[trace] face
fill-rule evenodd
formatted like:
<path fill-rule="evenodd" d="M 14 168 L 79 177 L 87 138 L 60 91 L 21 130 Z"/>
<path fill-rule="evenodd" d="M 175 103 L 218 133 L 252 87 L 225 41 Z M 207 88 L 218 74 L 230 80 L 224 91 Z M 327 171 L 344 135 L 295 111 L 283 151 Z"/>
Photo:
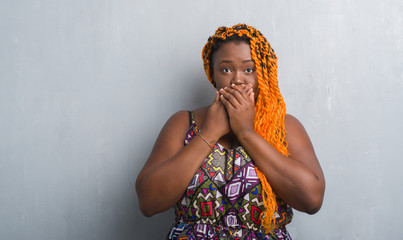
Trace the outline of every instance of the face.
<path fill-rule="evenodd" d="M 248 43 L 244 42 L 227 42 L 222 45 L 213 55 L 212 59 L 213 63 L 213 79 L 216 83 L 217 90 L 226 87 L 230 87 L 232 83 L 237 85 L 244 84 L 246 85 L 250 83 L 251 84 L 256 98 L 258 93 L 258 84 L 256 71 L 255 64 L 251 56 L 250 48 Z"/>

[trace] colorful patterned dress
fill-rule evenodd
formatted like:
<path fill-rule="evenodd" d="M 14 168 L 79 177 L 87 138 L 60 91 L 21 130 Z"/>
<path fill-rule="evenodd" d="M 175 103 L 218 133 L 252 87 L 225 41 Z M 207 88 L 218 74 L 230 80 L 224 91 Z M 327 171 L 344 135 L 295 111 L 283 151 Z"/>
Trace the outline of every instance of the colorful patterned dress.
<path fill-rule="evenodd" d="M 227 150 L 218 143 L 213 147 L 213 152 L 209 154 L 196 173 L 180 201 L 175 205 L 175 213 L 176 217 L 175 222 L 166 239 L 190 240 L 195 239 L 245 239 L 249 240 L 256 239 L 281 239 L 292 240 L 285 227 L 291 220 L 293 215 L 291 207 L 290 207 L 280 199 L 277 199 L 278 209 L 278 215 L 276 218 L 279 225 L 273 232 L 267 235 L 263 233 L 260 227 L 260 216 L 264 208 L 262 197 L 262 186 L 254 168 L 254 164 L 242 146 Z M 190 112 L 190 127 L 185 139 L 185 145 L 191 141 L 198 131 L 192 112 Z"/>

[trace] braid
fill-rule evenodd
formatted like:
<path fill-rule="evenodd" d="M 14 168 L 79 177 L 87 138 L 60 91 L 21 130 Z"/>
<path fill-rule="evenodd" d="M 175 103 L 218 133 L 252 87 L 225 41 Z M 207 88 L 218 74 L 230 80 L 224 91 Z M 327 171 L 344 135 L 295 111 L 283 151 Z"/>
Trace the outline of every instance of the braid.
<path fill-rule="evenodd" d="M 221 27 L 217 29 L 214 35 L 209 38 L 202 51 L 205 72 L 210 82 L 215 86 L 217 86 L 213 79 L 212 68 L 212 56 L 214 52 L 218 50 L 222 43 L 232 41 L 245 41 L 249 43 L 251 52 L 252 59 L 254 60 L 257 74 L 259 92 L 255 106 L 256 113 L 254 123 L 255 131 L 260 135 L 282 154 L 288 156 L 287 144 L 285 140 L 285 130 L 284 121 L 286 113 L 286 107 L 278 86 L 277 73 L 277 58 L 273 50 L 267 40 L 259 31 L 252 27 L 245 24 L 239 24 L 229 28 L 225 27 Z M 261 224 L 267 232 L 272 231 L 276 226 L 275 218 L 277 210 L 276 196 L 265 176 L 257 167 L 254 167 L 262 184 L 263 199 L 265 208 L 264 212 L 261 216 Z"/>

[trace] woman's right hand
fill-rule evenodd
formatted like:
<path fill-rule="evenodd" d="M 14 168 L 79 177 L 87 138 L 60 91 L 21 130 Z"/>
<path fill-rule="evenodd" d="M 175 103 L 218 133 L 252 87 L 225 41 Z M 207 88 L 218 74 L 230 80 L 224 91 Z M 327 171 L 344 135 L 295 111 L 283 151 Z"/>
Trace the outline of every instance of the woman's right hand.
<path fill-rule="evenodd" d="M 202 128 L 201 128 L 203 136 L 206 137 L 211 138 L 217 141 L 224 135 L 230 132 L 230 128 L 228 114 L 225 106 L 221 103 L 220 99 L 220 95 L 217 90 L 215 98 L 213 102 L 210 106 L 207 112 Z"/>

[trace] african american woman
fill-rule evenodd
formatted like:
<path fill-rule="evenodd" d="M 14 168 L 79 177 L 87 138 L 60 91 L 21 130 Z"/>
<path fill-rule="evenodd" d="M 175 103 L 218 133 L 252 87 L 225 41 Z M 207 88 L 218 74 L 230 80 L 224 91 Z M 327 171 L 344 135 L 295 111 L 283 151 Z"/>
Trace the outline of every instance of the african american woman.
<path fill-rule="evenodd" d="M 293 217 L 292 208 L 310 214 L 316 213 L 322 205 L 325 187 L 325 179 L 309 137 L 301 123 L 294 117 L 286 112 L 285 104 L 278 87 L 276 55 L 266 39 L 257 29 L 244 24 L 239 24 L 232 27 L 220 27 L 208 40 L 202 51 L 205 71 L 209 80 L 217 90 L 215 98 L 211 105 L 191 111 L 180 111 L 171 116 L 162 129 L 147 161 L 137 178 L 136 187 L 140 208 L 145 216 L 150 216 L 174 207 L 176 217 L 166 239 L 291 239 L 286 227 Z"/>

